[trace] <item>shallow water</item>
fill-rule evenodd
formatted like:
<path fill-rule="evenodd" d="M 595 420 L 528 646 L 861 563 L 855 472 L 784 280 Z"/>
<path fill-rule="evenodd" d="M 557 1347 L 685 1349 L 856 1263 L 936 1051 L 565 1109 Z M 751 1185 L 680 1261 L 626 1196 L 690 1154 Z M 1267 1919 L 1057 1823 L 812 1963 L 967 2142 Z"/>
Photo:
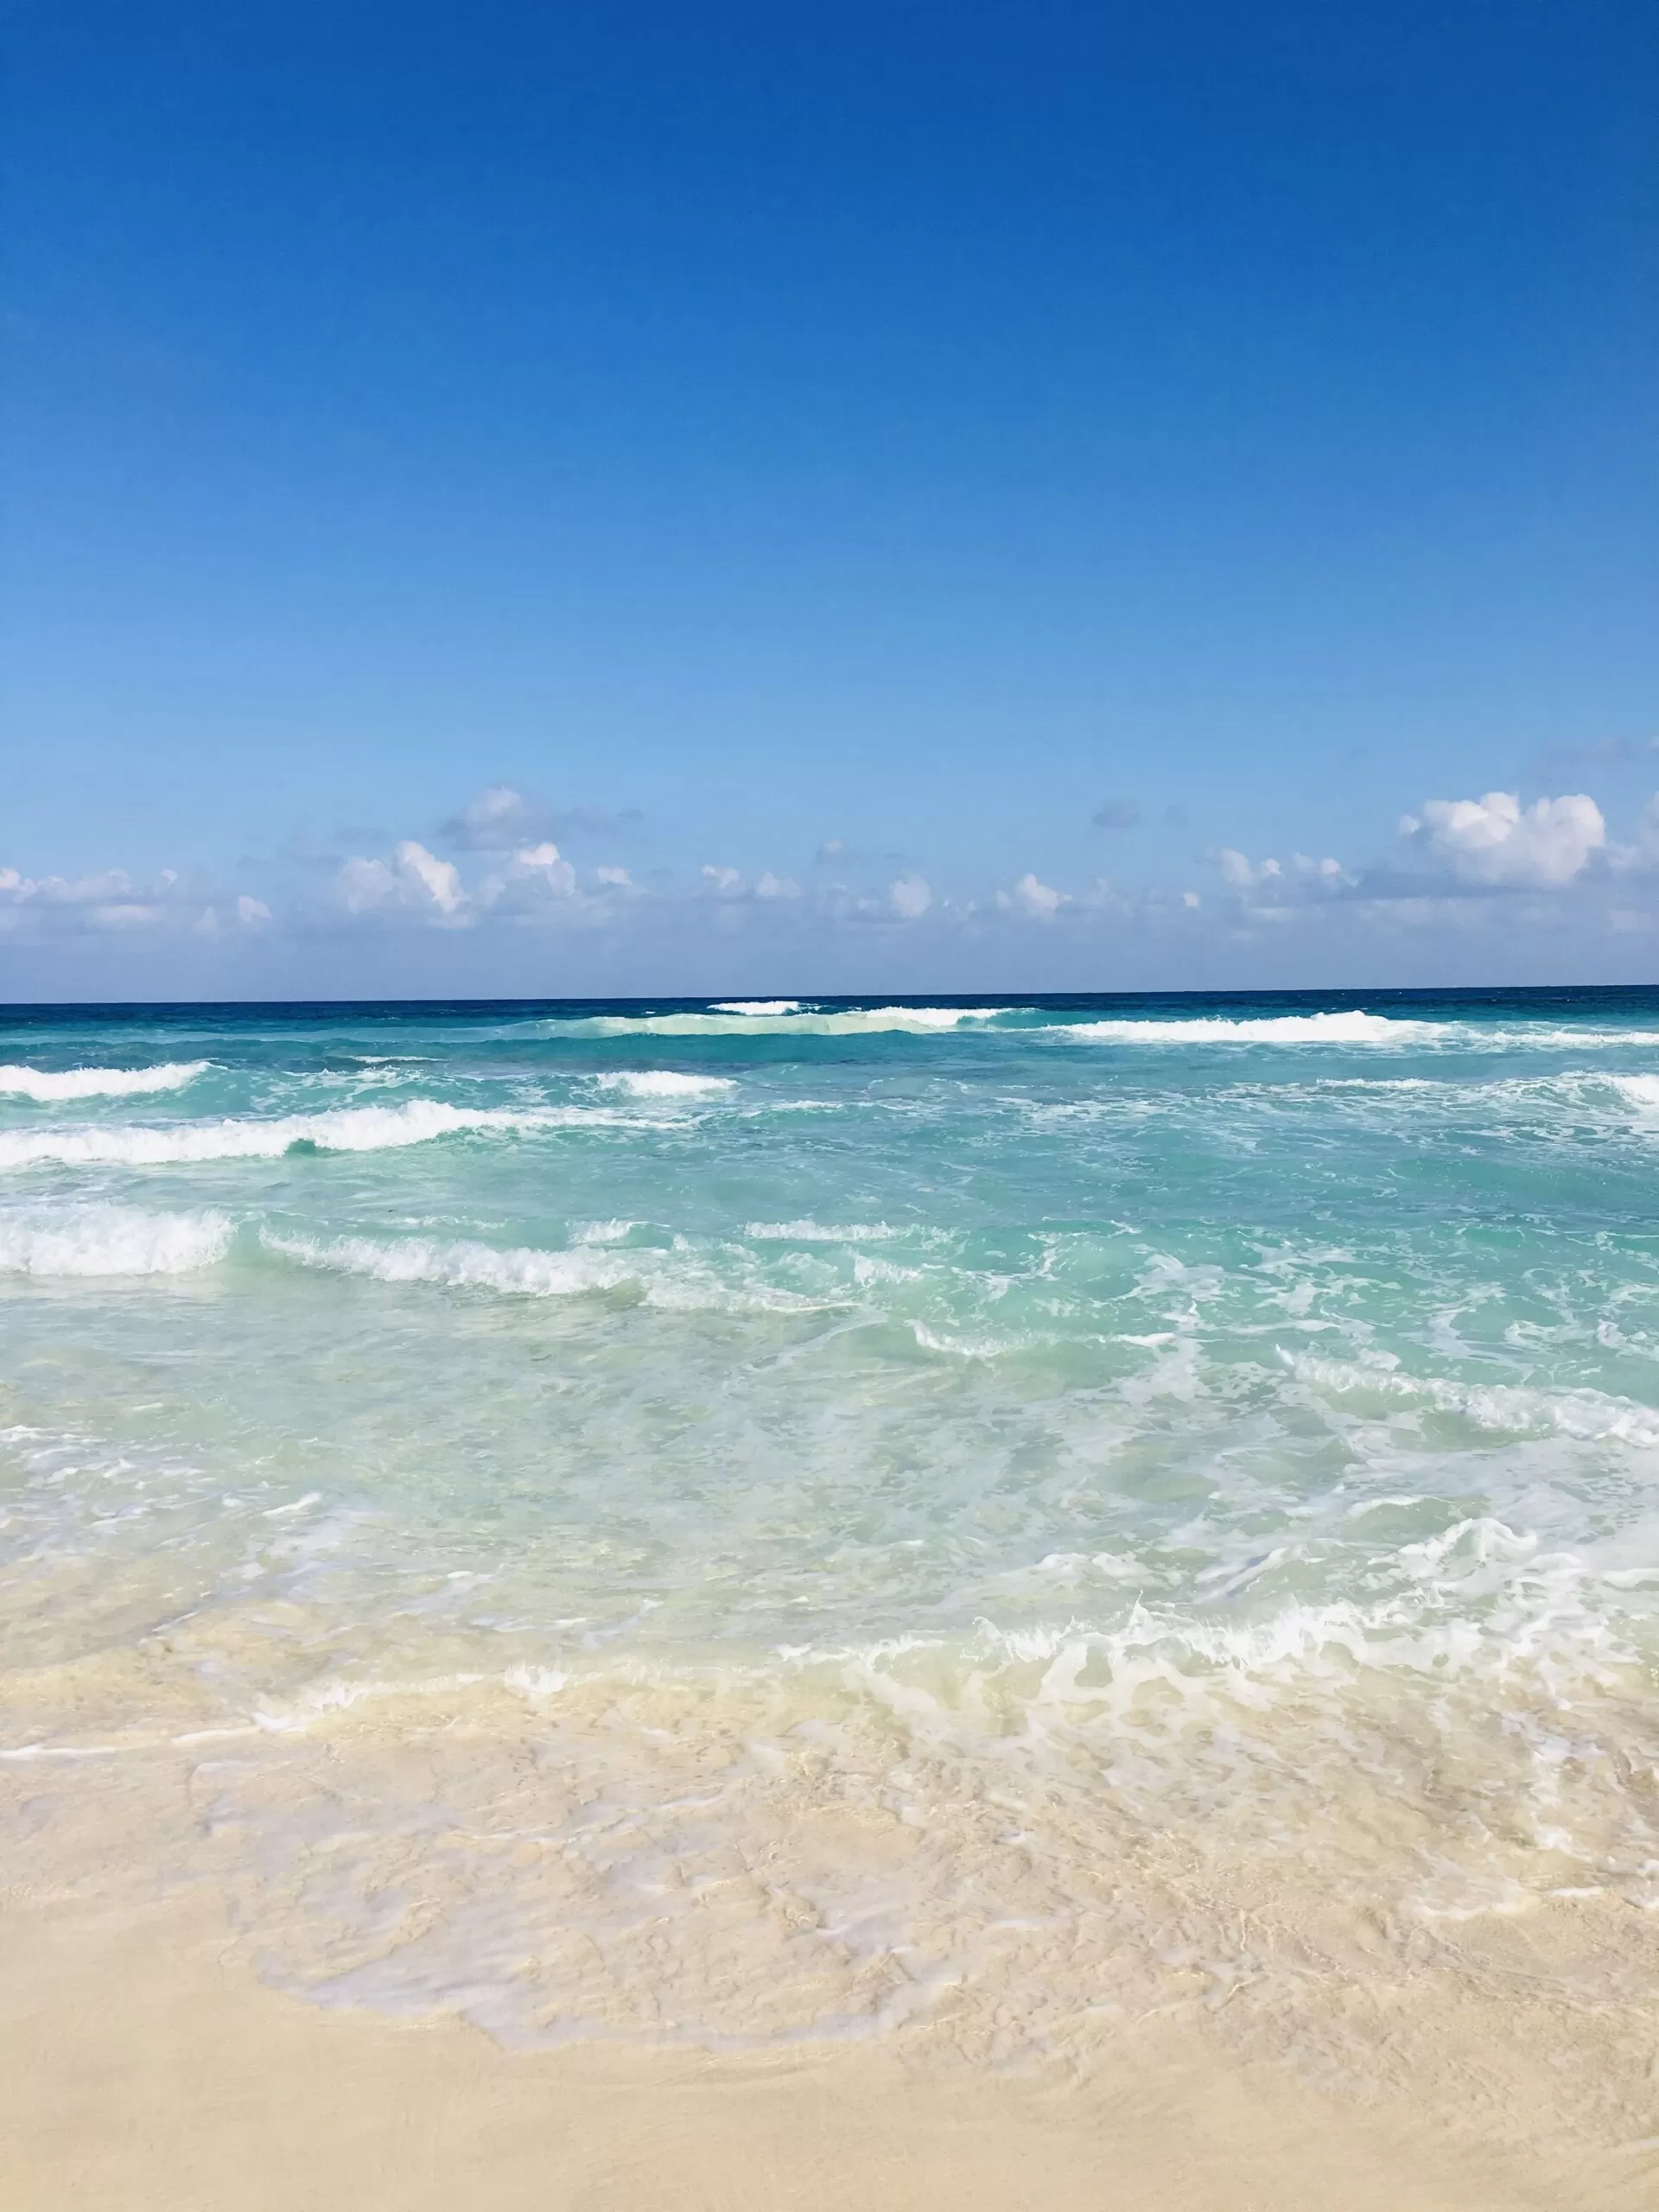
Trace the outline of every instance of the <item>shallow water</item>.
<path fill-rule="evenodd" d="M 12 1768 L 96 1793 L 126 1758 L 184 1757 L 190 1816 L 157 1861 L 224 1884 L 271 1978 L 326 2001 L 461 2010 L 509 2041 L 620 2032 L 740 2044 L 944 2022 L 977 2055 L 1071 2054 L 1115 2021 L 1190 2001 L 1351 2075 L 1383 2060 L 1307 2020 L 1309 1988 L 1445 1967 L 1593 2010 L 1633 2004 L 1659 1886 L 1659 992 L 866 1005 L 794 1003 L 12 1011 L 0 1027 L 0 1624 Z"/>

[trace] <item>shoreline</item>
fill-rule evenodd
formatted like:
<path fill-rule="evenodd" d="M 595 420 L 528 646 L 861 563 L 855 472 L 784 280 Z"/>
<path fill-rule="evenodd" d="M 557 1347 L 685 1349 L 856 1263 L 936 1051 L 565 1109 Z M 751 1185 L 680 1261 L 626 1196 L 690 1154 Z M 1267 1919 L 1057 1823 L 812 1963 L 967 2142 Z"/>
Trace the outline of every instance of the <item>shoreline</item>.
<path fill-rule="evenodd" d="M 1084 2082 L 1014 2081 L 975 2069 L 946 2074 L 906 2057 L 902 2042 L 741 2057 L 597 2044 L 514 2053 L 454 2020 L 411 2024 L 313 2006 L 260 1985 L 209 1893 L 195 1890 L 159 1903 L 109 1907 L 11 1895 L 0 1912 L 8 1965 L 0 1995 L 8 2067 L 0 2072 L 0 2192 L 15 2212 L 296 2212 L 300 2205 L 423 2212 L 461 2203 L 529 2212 L 771 2212 L 785 2204 L 914 2212 L 947 2204 L 963 2212 L 1198 2211 L 1353 2212 L 1638 2212 L 1659 2185 L 1659 2147 L 1556 2154 L 1470 2145 L 1421 2121 L 1401 2099 L 1372 2105 L 1316 2091 L 1274 2065 L 1227 2063 L 1181 2026 L 1166 2021 Z"/>

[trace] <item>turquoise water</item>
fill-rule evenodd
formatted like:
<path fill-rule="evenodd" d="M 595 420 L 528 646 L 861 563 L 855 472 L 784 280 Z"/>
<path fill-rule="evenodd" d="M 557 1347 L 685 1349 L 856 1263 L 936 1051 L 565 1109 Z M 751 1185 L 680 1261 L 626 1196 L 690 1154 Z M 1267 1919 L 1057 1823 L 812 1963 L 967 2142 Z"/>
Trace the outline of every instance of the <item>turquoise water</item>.
<path fill-rule="evenodd" d="M 272 1938 L 273 1974 L 342 2001 L 457 2005 L 506 2035 L 641 2027 L 737 2038 L 868 2027 L 983 1983 L 1037 2033 L 1056 1971 L 998 1951 L 994 1891 L 1076 1954 L 1078 1885 L 1147 1838 L 1229 1836 L 1235 1859 L 1321 1838 L 1314 1887 L 1357 1880 L 1429 1916 L 1573 1893 L 1659 1901 L 1652 1697 L 1659 1610 L 1659 992 L 859 1004 L 531 1005 L 16 1010 L 0 1018 L 0 1636 L 16 1754 L 244 1731 L 254 1749 L 225 1770 L 238 1844 L 219 1872 Z M 730 1897 L 719 1944 L 662 1904 L 667 1886 L 747 1880 L 768 1852 L 817 1934 L 796 1996 L 733 1993 L 799 1942 Z M 345 1903 L 301 1910 L 321 1744 L 361 1761 Z M 435 1783 L 385 1764 L 439 1710 L 473 1764 Z M 370 1911 L 392 1836 L 421 1926 L 391 1936 Z M 652 1897 L 671 2015 L 640 2012 L 638 1935 Z M 563 1871 L 505 1874 L 488 1853 L 534 1830 Z M 548 1801 L 527 1827 L 506 1745 L 530 1744 Z M 597 1982 L 568 1948 L 578 1927 L 613 1960 Z M 412 1866 L 412 1834 L 448 1838 Z"/>

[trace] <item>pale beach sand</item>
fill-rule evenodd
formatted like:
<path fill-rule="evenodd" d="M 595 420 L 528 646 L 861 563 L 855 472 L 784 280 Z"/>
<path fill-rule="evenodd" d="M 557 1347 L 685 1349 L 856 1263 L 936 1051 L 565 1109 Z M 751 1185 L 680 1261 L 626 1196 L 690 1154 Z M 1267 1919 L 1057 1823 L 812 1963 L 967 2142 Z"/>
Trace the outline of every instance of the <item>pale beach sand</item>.
<path fill-rule="evenodd" d="M 411 2025 L 315 2008 L 257 1984 L 210 1897 L 200 1894 L 142 1909 L 12 1900 L 1 1923 L 7 1969 L 0 1981 L 0 2201 L 16 2212 L 289 2212 L 340 2205 L 387 2212 L 773 2212 L 782 2207 L 1048 2212 L 1505 2212 L 1534 2206 L 1637 2212 L 1659 2200 L 1659 2151 L 1528 2156 L 1471 2144 L 1415 2120 L 1406 2102 L 1368 2106 L 1313 2091 L 1275 2068 L 1221 2063 L 1195 2036 L 1166 2022 L 1084 2083 L 937 2069 L 901 2044 L 745 2058 L 595 2045 L 514 2054 L 459 2024 Z"/>

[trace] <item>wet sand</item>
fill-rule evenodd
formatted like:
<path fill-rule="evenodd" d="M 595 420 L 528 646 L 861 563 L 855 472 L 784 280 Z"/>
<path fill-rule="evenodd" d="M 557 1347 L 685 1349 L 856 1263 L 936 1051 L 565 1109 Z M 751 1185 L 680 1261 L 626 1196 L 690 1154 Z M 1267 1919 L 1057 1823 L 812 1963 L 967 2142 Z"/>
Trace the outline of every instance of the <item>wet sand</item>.
<path fill-rule="evenodd" d="M 1277 2066 L 1230 2063 L 1179 2023 L 1157 2022 L 1085 2080 L 1018 2079 L 930 2066 L 924 2045 L 899 2037 L 855 2049 L 810 2046 L 755 2058 L 591 2044 L 518 2054 L 457 2023 L 408 2024 L 311 2005 L 260 1985 L 209 1891 L 195 1888 L 168 1902 L 97 1907 L 81 1899 L 10 1895 L 0 1923 L 7 1968 L 0 1982 L 0 2202 L 20 2212 L 281 2212 L 348 2205 L 368 2211 L 779 2212 L 781 2207 L 1046 2212 L 1135 2207 L 1137 2212 L 1509 2212 L 1532 2206 L 1640 2212 L 1659 2201 L 1659 2140 L 1650 2147 L 1548 2154 L 1471 2142 L 1415 2119 L 1409 2101 L 1371 2104 L 1314 2091 Z"/>

